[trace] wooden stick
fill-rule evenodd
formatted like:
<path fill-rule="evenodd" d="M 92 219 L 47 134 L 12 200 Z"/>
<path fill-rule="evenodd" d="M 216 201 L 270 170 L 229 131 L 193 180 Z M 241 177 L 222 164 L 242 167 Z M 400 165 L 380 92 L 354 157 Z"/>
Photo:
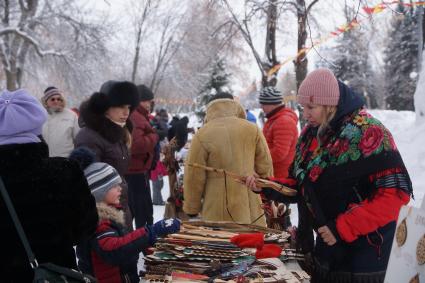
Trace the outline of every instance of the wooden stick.
<path fill-rule="evenodd" d="M 256 178 L 255 182 L 257 187 L 261 187 L 262 188 L 267 187 L 277 191 L 285 195 L 290 196 L 295 196 L 297 193 L 297 191 L 281 184 L 268 180 L 260 178 Z M 239 175 L 233 172 L 222 169 L 215 168 L 202 165 L 195 163 L 187 163 L 188 166 L 201 169 L 223 175 L 224 176 L 228 176 L 232 178 L 237 182 L 244 184 L 245 184 L 246 178 L 248 177 Z"/>
<path fill-rule="evenodd" d="M 225 239 L 209 237 L 205 237 L 193 235 L 177 234 L 171 234 L 167 237 L 178 239 L 194 240 L 199 241 L 203 241 L 222 242 L 230 242 L 230 239 Z"/>
<path fill-rule="evenodd" d="M 221 231 L 210 229 L 208 229 L 204 227 L 195 226 L 184 223 L 182 225 L 182 230 L 180 231 L 183 231 L 189 234 L 196 234 L 196 235 L 212 237 L 219 238 L 226 238 L 228 239 L 239 234 L 235 233 L 234 233 L 226 231 Z"/>

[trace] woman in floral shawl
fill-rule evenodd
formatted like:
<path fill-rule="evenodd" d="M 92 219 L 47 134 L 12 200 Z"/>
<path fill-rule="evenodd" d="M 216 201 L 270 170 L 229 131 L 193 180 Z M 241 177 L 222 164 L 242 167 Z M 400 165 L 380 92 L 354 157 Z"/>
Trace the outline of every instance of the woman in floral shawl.
<path fill-rule="evenodd" d="M 400 207 L 409 202 L 412 192 L 411 181 L 390 132 L 364 109 L 364 100 L 336 78 L 329 69 L 318 69 L 309 74 L 300 86 L 297 100 L 304 108 L 304 117 L 307 123 L 298 141 L 295 159 L 290 170 L 290 178 L 279 181 L 298 190 L 297 197 L 289 198 L 268 188 L 262 190 L 255 187 L 252 177 L 246 183 L 255 191 L 261 191 L 266 198 L 297 203 L 299 212 L 299 222 L 297 243 L 304 253 L 312 253 L 313 257 L 312 282 L 359 282 L 366 283 L 383 282 L 388 262 Z M 314 244 L 313 228 L 317 234 Z"/>

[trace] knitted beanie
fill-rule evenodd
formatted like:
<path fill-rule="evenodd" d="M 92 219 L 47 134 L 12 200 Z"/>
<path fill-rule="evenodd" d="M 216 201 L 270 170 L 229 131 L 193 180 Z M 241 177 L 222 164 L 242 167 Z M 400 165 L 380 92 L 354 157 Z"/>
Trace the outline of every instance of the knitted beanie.
<path fill-rule="evenodd" d="M 142 101 L 149 101 L 154 99 L 154 95 L 150 88 L 142 84 L 137 86 L 139 96 L 139 100 Z"/>
<path fill-rule="evenodd" d="M 39 136 L 41 135 L 43 125 L 47 119 L 47 112 L 36 98 L 28 93 L 26 90 L 20 89 L 12 92 L 5 90 L 0 94 L 0 145 L 9 144 L 19 144 L 40 142 Z"/>
<path fill-rule="evenodd" d="M 306 104 L 310 103 L 320 105 L 327 105 L 334 106 L 338 105 L 339 97 L 340 95 L 338 82 L 336 78 L 333 73 L 328 69 L 324 68 L 320 68 L 308 74 L 307 76 L 301 84 L 298 91 L 298 95 L 297 99 L 299 104 Z"/>
<path fill-rule="evenodd" d="M 96 202 L 100 202 L 104 200 L 105 196 L 110 189 L 122 183 L 122 180 L 115 168 L 105 163 L 100 162 L 96 162 L 89 165 L 84 171 L 85 176 L 92 194 L 95 198 Z"/>
<path fill-rule="evenodd" d="M 62 93 L 58 90 L 58 88 L 52 86 L 47 88 L 46 89 L 42 98 L 42 102 L 45 104 L 49 98 L 50 98 L 55 95 L 59 95 L 63 98 L 62 99 L 64 98 Z"/>
<path fill-rule="evenodd" d="M 259 94 L 259 102 L 260 104 L 269 105 L 274 105 L 281 104 L 283 98 L 282 93 L 273 87 L 266 87 L 262 89 Z"/>

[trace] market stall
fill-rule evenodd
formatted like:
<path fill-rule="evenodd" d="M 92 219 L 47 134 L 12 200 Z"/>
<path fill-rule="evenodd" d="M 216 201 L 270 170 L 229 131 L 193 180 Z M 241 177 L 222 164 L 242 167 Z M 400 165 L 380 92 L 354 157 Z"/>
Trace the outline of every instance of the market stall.
<path fill-rule="evenodd" d="M 147 282 L 200 282 L 204 281 L 213 282 L 289 282 L 293 283 L 308 282 L 310 276 L 299 267 L 298 261 L 303 260 L 303 256 L 291 248 L 291 238 L 289 233 L 282 231 L 250 225 L 239 224 L 228 222 L 210 222 L 198 221 L 196 222 L 184 222 L 180 232 L 159 240 L 145 258 L 146 272 L 142 278 Z"/>

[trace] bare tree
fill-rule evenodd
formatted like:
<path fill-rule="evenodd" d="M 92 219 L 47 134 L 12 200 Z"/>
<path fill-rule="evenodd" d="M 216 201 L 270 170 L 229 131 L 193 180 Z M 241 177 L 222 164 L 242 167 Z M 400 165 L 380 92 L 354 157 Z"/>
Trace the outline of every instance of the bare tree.
<path fill-rule="evenodd" d="M 160 38 L 159 43 L 159 48 L 157 53 L 155 67 L 153 71 L 152 78 L 150 83 L 150 87 L 155 93 L 164 78 L 165 73 L 170 63 L 174 56 L 178 51 L 182 44 L 188 31 L 186 28 L 186 30 L 182 29 L 182 24 L 186 16 L 182 15 L 178 18 L 174 19 L 177 22 L 173 24 L 173 19 L 171 14 L 168 14 L 162 23 L 162 29 Z"/>
<path fill-rule="evenodd" d="M 12 90 L 21 86 L 26 64 L 31 55 L 41 58 L 49 56 L 57 57 L 70 64 L 72 63 L 72 56 L 78 49 L 94 46 L 93 42 L 97 40 L 101 26 L 88 23 L 84 15 L 75 1 L 68 1 L 64 0 L 52 2 L 48 1 L 30 0 L 5 0 L 0 3 L 0 60 L 6 79 L 6 87 Z"/>
<path fill-rule="evenodd" d="M 164 75 L 171 62 L 173 57 L 180 47 L 186 33 L 183 29 L 183 24 L 187 18 L 184 11 L 184 3 L 175 1 L 157 1 L 147 0 L 139 1 L 135 0 L 131 2 L 133 26 L 135 30 L 135 47 L 131 73 L 131 79 L 133 82 L 142 81 L 150 87 L 156 93 L 164 77 Z M 179 6 L 179 8 L 169 10 L 170 5 Z M 142 55 L 145 59 L 142 65 L 140 59 Z M 139 68 L 143 66 L 143 70 Z"/>
<path fill-rule="evenodd" d="M 244 18 L 240 20 L 227 0 L 221 0 L 224 4 L 231 16 L 233 24 L 238 28 L 242 36 L 248 45 L 254 57 L 258 67 L 261 73 L 262 79 L 262 85 L 267 87 L 268 83 L 268 71 L 272 66 L 272 62 L 265 62 L 261 57 L 254 44 L 254 41 L 249 27 L 249 23 L 254 14 L 261 10 L 264 11 L 263 6 L 258 6 L 258 3 L 254 1 L 250 3 L 250 1 L 245 2 L 245 11 Z M 272 18 L 275 13 L 274 8 L 270 6 L 270 9 L 267 9 L 269 13 L 268 14 L 270 21 L 274 20 L 275 22 L 268 24 L 267 38 L 266 47 L 267 51 L 271 57 L 275 54 L 275 50 L 273 50 L 272 46 L 275 46 L 275 32 L 276 23 L 277 18 Z M 253 4 L 253 8 L 251 9 L 248 8 L 249 4 Z"/>
<path fill-rule="evenodd" d="M 130 11 L 134 11 L 134 16 L 133 14 L 136 39 L 135 46 L 135 51 L 132 68 L 131 79 L 134 83 L 136 78 L 139 64 L 140 51 L 142 43 L 142 39 L 146 31 L 145 25 L 147 21 L 149 15 L 153 9 L 157 8 L 159 1 L 156 1 L 155 8 L 152 4 L 152 0 L 148 0 L 138 1 L 136 0 L 131 2 L 131 6 Z"/>
<path fill-rule="evenodd" d="M 277 0 L 270 0 L 267 9 L 267 30 L 265 48 L 265 54 L 267 58 L 267 62 L 268 66 L 264 66 L 268 73 L 271 68 L 279 63 L 277 59 L 276 52 L 276 31 L 278 15 L 277 10 Z M 268 84 L 275 86 L 277 82 L 276 72 L 275 74 L 274 72 L 272 80 L 267 80 L 267 78 L 263 78 L 262 82 L 264 86 Z"/>
<path fill-rule="evenodd" d="M 178 111 L 190 111 L 194 102 L 194 98 L 200 93 L 201 89 L 208 79 L 208 71 L 210 67 L 217 55 L 233 58 L 228 63 L 228 67 L 236 74 L 235 77 L 240 78 L 244 72 L 242 72 L 244 64 L 240 62 L 246 53 L 241 47 L 241 39 L 238 31 L 228 18 L 222 6 L 210 1 L 205 0 L 201 1 L 190 1 L 181 22 L 177 21 L 173 26 L 177 25 L 179 26 L 174 33 L 173 42 L 170 47 L 168 58 L 172 57 L 165 70 L 161 70 L 161 83 L 156 90 L 156 96 L 165 99 L 170 103 L 166 106 L 171 110 Z M 154 57 L 155 59 L 153 66 L 157 63 L 156 59 L 160 53 L 158 48 Z M 146 82 L 152 81 L 151 77 L 145 79 Z M 165 106 L 159 102 L 158 106 Z M 156 27 L 156 31 L 161 30 Z"/>
<path fill-rule="evenodd" d="M 306 76 L 307 74 L 308 60 L 306 56 L 305 48 L 308 35 L 307 28 L 307 22 L 310 11 L 314 5 L 318 2 L 318 0 L 314 0 L 306 7 L 306 0 L 296 0 L 296 2 L 291 2 L 296 4 L 297 17 L 298 29 L 297 52 L 297 57 L 294 61 L 296 78 L 297 88 L 298 89 L 300 85 Z"/>
<path fill-rule="evenodd" d="M 272 0 L 257 1 L 253 0 L 247 0 L 245 3 L 245 13 L 243 19 L 239 19 L 227 0 L 222 0 L 227 9 L 230 13 L 234 24 L 237 26 L 252 52 L 261 73 L 263 86 L 276 85 L 277 79 L 277 67 L 279 63 L 276 53 L 276 34 L 279 17 L 283 12 L 292 10 L 290 8 L 295 8 L 298 26 L 298 43 L 297 48 L 299 55 L 294 62 L 296 71 L 297 85 L 303 80 L 306 74 L 308 61 L 307 62 L 306 53 L 301 51 L 305 48 L 307 37 L 307 17 L 311 9 L 319 0 L 314 0 L 306 7 L 305 0 L 284 1 Z M 267 27 L 265 46 L 265 59 L 261 58 L 254 43 L 249 26 L 249 23 L 257 13 L 261 18 L 265 18 Z"/>

